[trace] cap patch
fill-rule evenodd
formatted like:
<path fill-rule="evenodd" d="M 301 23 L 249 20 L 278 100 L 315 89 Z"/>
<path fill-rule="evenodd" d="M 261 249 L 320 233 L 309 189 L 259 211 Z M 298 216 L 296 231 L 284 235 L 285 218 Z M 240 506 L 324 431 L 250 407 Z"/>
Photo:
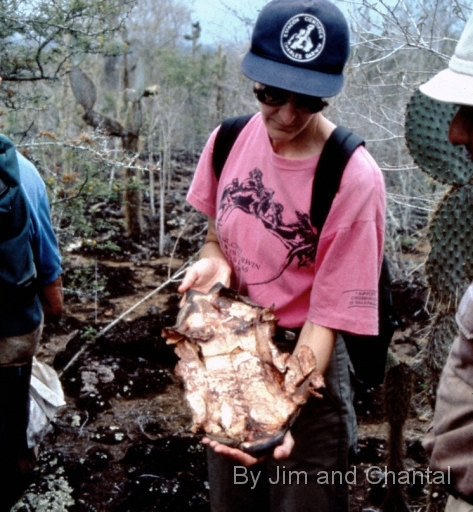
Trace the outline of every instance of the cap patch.
<path fill-rule="evenodd" d="M 324 26 L 319 19 L 312 15 L 308 14 L 300 14 L 291 18 L 284 27 L 281 34 L 281 46 L 286 56 L 293 61 L 302 62 L 309 62 L 318 57 L 324 48 L 326 39 Z"/>

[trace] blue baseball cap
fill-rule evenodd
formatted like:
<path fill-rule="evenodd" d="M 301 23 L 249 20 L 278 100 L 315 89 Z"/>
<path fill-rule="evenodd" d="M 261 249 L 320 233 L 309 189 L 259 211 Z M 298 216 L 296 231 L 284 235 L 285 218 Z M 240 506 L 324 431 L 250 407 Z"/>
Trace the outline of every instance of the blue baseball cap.
<path fill-rule="evenodd" d="M 343 69 L 350 54 L 348 24 L 341 10 L 328 0 L 272 0 L 260 12 L 253 30 L 250 49 L 244 56 L 241 66 L 243 73 L 250 79 L 263 84 L 281 88 L 294 92 L 323 98 L 334 96 L 340 92 L 344 84 Z"/>

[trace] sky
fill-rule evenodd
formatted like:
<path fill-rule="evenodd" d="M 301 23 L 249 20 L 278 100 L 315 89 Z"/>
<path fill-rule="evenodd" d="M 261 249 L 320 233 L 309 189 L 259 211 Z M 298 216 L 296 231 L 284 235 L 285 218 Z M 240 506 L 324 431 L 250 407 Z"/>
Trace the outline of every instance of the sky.
<path fill-rule="evenodd" d="M 193 0 L 194 9 L 194 21 L 199 21 L 202 29 L 201 40 L 202 44 L 213 44 L 221 42 L 233 41 L 240 42 L 249 41 L 250 35 L 251 27 L 246 26 L 242 19 L 249 19 L 251 26 L 256 19 L 260 8 L 267 3 L 267 0 Z"/>

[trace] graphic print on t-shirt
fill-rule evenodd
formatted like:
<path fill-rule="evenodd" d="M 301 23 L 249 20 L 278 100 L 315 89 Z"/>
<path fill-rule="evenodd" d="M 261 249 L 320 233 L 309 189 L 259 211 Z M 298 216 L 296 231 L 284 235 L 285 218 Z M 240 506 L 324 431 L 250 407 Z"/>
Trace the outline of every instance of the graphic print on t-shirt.
<path fill-rule="evenodd" d="M 284 205 L 274 199 L 274 191 L 264 186 L 263 181 L 263 174 L 260 169 L 256 168 L 249 172 L 249 176 L 241 182 L 236 177 L 224 188 L 218 209 L 217 226 L 221 225 L 236 208 L 248 215 L 255 217 L 262 222 L 266 230 L 274 236 L 278 238 L 286 249 L 286 254 L 284 263 L 280 269 L 276 269 L 273 277 L 262 282 L 254 283 L 248 283 L 253 285 L 266 284 L 277 279 L 296 257 L 298 267 L 310 267 L 314 262 L 318 237 L 314 232 L 310 223 L 308 214 L 296 210 L 297 222 L 287 224 L 283 220 Z"/>

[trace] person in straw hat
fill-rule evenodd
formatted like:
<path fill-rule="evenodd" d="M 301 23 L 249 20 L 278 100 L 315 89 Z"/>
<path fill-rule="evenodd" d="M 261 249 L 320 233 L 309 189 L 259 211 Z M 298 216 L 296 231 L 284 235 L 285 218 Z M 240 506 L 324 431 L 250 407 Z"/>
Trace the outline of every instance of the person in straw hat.
<path fill-rule="evenodd" d="M 446 477 L 444 481 L 449 494 L 446 507 L 446 512 L 473 512 L 473 344 L 473 284 L 471 284 L 461 299 L 456 315 L 456 319 L 459 329 L 449 354 L 438 385 L 434 417 L 424 440 L 424 446 L 430 456 L 430 470 L 444 472 Z M 468 159 L 473 162 L 473 14 L 467 22 L 448 67 L 437 74 L 419 88 L 424 95 L 436 101 L 450 103 L 459 106 L 448 127 L 448 139 L 454 146 L 463 146 Z"/>

